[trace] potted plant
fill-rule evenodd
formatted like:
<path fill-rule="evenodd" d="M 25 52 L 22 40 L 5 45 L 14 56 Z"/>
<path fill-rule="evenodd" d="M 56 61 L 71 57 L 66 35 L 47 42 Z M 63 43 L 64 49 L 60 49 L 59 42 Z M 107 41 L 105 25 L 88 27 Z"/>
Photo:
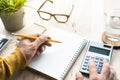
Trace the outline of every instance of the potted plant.
<path fill-rule="evenodd" d="M 27 0 L 0 0 L 0 16 L 6 30 L 10 32 L 18 31 L 18 30 L 22 29 L 24 25 L 23 22 L 24 11 L 23 7 L 25 3 Z"/>

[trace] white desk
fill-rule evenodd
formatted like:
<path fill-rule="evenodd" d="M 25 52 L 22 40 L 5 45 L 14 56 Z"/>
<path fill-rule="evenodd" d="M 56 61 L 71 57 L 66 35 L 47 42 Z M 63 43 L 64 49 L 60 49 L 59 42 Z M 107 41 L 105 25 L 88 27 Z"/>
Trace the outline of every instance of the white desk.
<path fill-rule="evenodd" d="M 74 9 L 72 14 L 69 20 L 66 24 L 62 24 L 57 22 L 52 18 L 53 19 L 49 21 L 45 21 L 38 17 L 36 10 L 34 10 L 30 8 L 26 7 L 25 27 L 26 26 L 30 26 L 33 22 L 40 24 L 44 26 L 46 26 L 46 28 L 50 28 L 49 24 L 50 25 L 57 28 L 62 29 L 76 33 L 80 35 L 81 36 L 85 37 L 89 40 L 98 41 L 98 42 L 102 42 L 101 37 L 104 30 L 104 7 L 103 2 L 105 0 L 63 0 L 65 1 L 59 0 L 54 0 L 55 2 L 60 1 L 67 5 L 67 6 L 62 5 L 60 10 L 57 12 L 61 11 L 63 13 L 62 9 L 65 11 L 63 12 L 70 11 L 72 4 L 74 4 Z M 34 72 L 28 71 L 30 70 L 25 69 L 25 70 L 13 76 L 11 80 L 48 80 L 50 79 Z M 82 59 L 84 55 L 84 51 L 83 51 L 70 71 L 66 77 L 65 80 L 75 80 L 75 73 L 78 72 L 81 64 Z M 117 75 L 117 76 L 120 80 L 120 62 L 120 54 L 119 52 L 120 50 L 114 50 L 113 53 L 111 65 L 116 71 Z M 32 1 L 27 4 L 35 8 L 39 8 L 37 7 L 45 0 L 30 0 Z M 4 29 L 4 28 L 2 23 L 0 21 L 0 33 L 10 34 Z M 7 55 L 7 53 L 5 53 L 1 55 Z M 60 2 L 58 6 L 60 9 Z M 51 10 L 53 9 L 48 9 L 48 11 Z M 64 10 L 64 9 L 68 9 L 69 10 Z M 54 10 L 56 9 L 55 7 Z M 29 11 L 31 12 L 26 12 Z"/>

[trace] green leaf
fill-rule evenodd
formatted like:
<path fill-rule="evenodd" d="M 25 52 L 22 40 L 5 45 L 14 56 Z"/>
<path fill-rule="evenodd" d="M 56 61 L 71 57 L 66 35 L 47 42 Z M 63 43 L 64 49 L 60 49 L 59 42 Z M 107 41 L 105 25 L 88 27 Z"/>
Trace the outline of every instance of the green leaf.
<path fill-rule="evenodd" d="M 17 11 L 23 7 L 26 1 L 27 0 L 0 0 L 0 13 L 11 13 Z"/>

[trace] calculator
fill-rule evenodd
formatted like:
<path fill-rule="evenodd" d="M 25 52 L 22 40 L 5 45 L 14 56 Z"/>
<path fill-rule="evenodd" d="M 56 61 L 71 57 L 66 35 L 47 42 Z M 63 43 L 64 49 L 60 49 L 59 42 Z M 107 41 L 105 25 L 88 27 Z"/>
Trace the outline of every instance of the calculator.
<path fill-rule="evenodd" d="M 88 66 L 89 60 L 93 60 L 95 62 L 97 69 L 98 74 L 100 74 L 103 66 L 103 61 L 105 58 L 108 62 L 109 64 L 110 62 L 113 50 L 113 46 L 111 45 L 106 44 L 102 43 L 95 42 L 93 41 L 89 41 L 87 45 L 87 50 L 83 60 L 82 64 L 80 68 L 80 72 L 87 74 L 89 74 L 89 71 Z"/>

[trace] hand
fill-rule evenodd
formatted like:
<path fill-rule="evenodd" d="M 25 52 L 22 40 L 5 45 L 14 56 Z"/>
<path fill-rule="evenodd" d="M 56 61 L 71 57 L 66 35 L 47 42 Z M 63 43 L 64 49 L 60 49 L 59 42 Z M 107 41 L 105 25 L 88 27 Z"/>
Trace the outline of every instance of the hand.
<path fill-rule="evenodd" d="M 76 75 L 76 80 L 84 80 L 84 79 L 83 75 L 79 72 L 77 72 Z"/>
<path fill-rule="evenodd" d="M 35 35 L 34 36 L 35 36 L 39 37 L 35 40 L 26 39 L 26 38 L 19 39 L 19 43 L 18 43 L 17 47 L 21 49 L 25 55 L 28 62 L 30 62 L 32 58 L 36 55 L 40 54 L 41 53 L 45 50 L 46 46 L 50 46 L 52 45 L 48 42 L 46 42 L 46 39 L 50 37 L 46 36 L 37 34 Z M 33 35 L 32 35 L 32 36 L 33 36 Z"/>
<path fill-rule="evenodd" d="M 115 71 L 111 68 L 106 60 L 104 60 L 103 63 L 103 67 L 100 75 L 99 73 L 98 75 L 96 67 L 94 62 L 92 61 L 89 62 L 89 74 L 90 72 L 89 80 L 114 80 L 115 75 Z"/>
<path fill-rule="evenodd" d="M 103 62 L 103 67 L 100 75 L 99 73 L 98 75 L 97 70 L 95 63 L 92 61 L 89 62 L 89 80 L 116 80 L 114 79 L 115 77 L 115 72 L 109 65 L 106 60 Z M 76 80 L 84 80 L 83 75 L 82 77 L 81 73 L 77 73 L 76 76 Z"/>

